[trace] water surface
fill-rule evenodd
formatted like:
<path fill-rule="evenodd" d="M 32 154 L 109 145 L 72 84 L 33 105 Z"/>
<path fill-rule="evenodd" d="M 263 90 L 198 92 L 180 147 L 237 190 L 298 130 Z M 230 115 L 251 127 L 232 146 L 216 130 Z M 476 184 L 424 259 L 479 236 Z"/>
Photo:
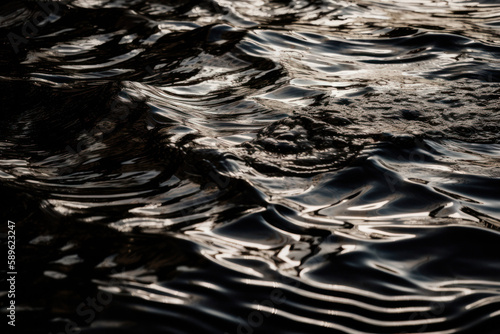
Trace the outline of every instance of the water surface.
<path fill-rule="evenodd" d="M 0 8 L 0 105 L 0 191 L 3 221 L 16 220 L 18 277 L 17 322 L 23 333 L 60 333 L 74 327 L 82 333 L 497 333 L 500 326 L 500 102 L 500 6 L 494 1 L 269 1 L 80 0 L 59 2 L 6 1 Z M 6 240 L 6 224 L 2 224 L 2 240 Z M 4 290 L 1 301 L 3 308 L 8 301 Z"/>

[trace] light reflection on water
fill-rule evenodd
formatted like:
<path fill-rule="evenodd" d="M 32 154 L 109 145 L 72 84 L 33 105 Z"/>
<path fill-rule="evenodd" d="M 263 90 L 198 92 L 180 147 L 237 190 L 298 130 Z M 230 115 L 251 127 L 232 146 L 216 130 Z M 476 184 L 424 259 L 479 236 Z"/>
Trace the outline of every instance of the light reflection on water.
<path fill-rule="evenodd" d="M 499 197 L 499 39 L 500 6 L 492 1 L 180 1 L 78 1 L 51 3 L 49 20 L 32 36 L 14 46 L 8 36 L 23 36 L 23 26 L 46 8 L 37 3 L 8 2 L 2 6 L 0 80 L 3 112 L 0 118 L 0 195 L 6 209 L 0 215 L 19 224 L 19 322 L 29 333 L 61 332 L 69 324 L 76 324 L 82 333 L 414 333 L 495 332 L 500 322 L 498 241 L 500 224 Z M 99 305 L 85 309 L 86 298 L 95 298 Z"/>

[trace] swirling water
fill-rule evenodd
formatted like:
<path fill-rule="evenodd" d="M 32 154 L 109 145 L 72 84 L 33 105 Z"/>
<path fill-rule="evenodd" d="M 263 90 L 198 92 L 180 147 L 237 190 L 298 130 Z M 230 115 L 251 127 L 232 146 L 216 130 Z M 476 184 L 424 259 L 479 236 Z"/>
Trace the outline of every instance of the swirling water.
<path fill-rule="evenodd" d="M 302 1 L 81 0 L 56 2 L 3 2 L 0 11 L 1 48 L 0 185 L 4 239 L 7 219 L 17 221 L 17 326 L 28 333 L 500 333 L 500 60 L 500 6 L 494 1 L 367 0 L 361 1 L 306 0 Z M 7 301 L 6 290 L 1 294 L 2 313 Z"/>

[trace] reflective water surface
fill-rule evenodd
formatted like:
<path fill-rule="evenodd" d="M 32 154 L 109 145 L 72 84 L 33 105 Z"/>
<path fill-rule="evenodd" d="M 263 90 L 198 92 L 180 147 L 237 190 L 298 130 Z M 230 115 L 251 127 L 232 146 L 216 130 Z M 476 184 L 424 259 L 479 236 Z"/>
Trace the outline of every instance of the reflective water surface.
<path fill-rule="evenodd" d="M 205 1 L 135 0 L 82 0 L 57 2 L 3 2 L 0 8 L 0 105 L 0 188 L 3 244 L 8 219 L 17 222 L 17 322 L 23 333 L 498 333 L 500 325 L 500 5 L 495 1 L 368 0 L 362 1 L 304 0 Z M 8 301 L 5 290 L 1 293 L 2 313 Z"/>

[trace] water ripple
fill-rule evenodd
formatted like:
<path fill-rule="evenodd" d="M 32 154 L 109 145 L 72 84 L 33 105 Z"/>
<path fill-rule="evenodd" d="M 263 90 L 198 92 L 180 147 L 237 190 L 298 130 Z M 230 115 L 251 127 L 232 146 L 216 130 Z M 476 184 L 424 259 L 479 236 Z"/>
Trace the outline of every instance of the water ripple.
<path fill-rule="evenodd" d="M 498 247 L 500 223 L 499 39 L 500 6 L 493 1 L 329 1 L 270 1 L 71 0 L 58 2 L 6 2 L 0 6 L 0 105 L 0 198 L 5 207 L 0 216 L 16 222 L 19 296 L 16 301 L 19 325 L 27 333 L 65 332 L 70 325 L 85 333 L 496 333 L 500 319 L 500 297 Z M 5 306 L 7 291 L 2 291 L 0 303 Z"/>

